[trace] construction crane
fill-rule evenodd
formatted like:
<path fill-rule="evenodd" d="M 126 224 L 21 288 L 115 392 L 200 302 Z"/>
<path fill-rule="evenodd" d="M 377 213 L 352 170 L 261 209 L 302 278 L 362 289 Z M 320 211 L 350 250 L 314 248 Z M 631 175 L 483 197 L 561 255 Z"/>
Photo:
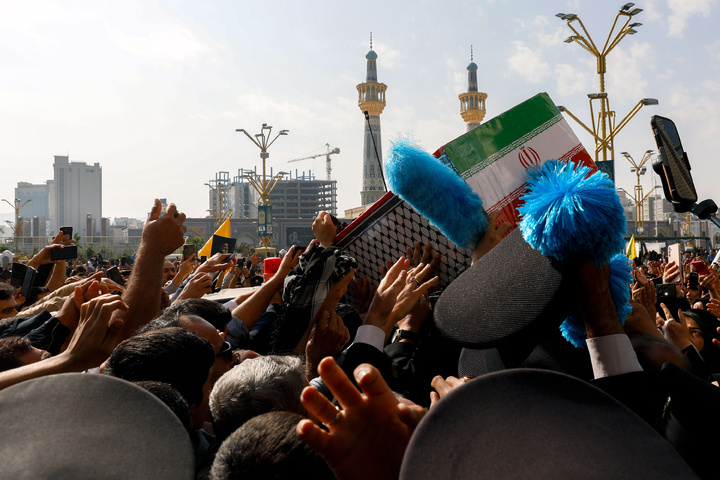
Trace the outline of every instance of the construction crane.
<path fill-rule="evenodd" d="M 326 168 L 327 180 L 330 181 L 332 168 L 331 167 L 331 160 L 330 155 L 340 153 L 340 149 L 336 147 L 331 150 L 330 144 L 325 144 L 327 151 L 326 153 L 323 153 L 296 159 L 290 160 L 287 163 L 295 162 L 308 159 L 313 159 L 318 157 L 325 156 L 326 158 Z"/>

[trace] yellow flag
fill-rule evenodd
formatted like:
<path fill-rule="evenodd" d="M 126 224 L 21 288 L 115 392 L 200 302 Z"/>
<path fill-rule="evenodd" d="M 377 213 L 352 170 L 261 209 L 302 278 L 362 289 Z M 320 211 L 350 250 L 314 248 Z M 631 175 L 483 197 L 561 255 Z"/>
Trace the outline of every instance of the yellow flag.
<path fill-rule="evenodd" d="M 629 260 L 632 260 L 638 256 L 637 253 L 635 242 L 634 235 L 633 235 L 628 243 L 626 251 L 627 252 L 627 256 Z"/>
<path fill-rule="evenodd" d="M 227 218 L 213 234 L 224 237 L 229 238 L 231 237 L 231 231 L 230 218 Z M 211 236 L 210 238 L 197 254 L 198 258 L 204 256 L 208 258 L 211 256 L 212 246 L 212 242 L 213 240 Z"/>

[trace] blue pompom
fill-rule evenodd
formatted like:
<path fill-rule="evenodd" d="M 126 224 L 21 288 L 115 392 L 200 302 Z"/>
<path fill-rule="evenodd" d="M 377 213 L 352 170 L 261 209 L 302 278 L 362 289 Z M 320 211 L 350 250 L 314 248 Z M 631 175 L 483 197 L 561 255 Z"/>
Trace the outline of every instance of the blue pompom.
<path fill-rule="evenodd" d="M 457 246 L 473 248 L 487 229 L 487 215 L 483 208 L 482 199 L 451 169 L 429 154 L 416 147 L 409 140 L 401 139 L 393 144 L 385 162 L 385 172 L 388 184 L 391 190 L 410 205 L 419 213 L 426 218 Z"/>
<path fill-rule="evenodd" d="M 520 199 L 525 202 L 519 209 L 522 219 L 520 228 L 526 241 L 533 247 L 545 255 L 561 260 L 578 256 L 594 260 L 599 265 L 609 262 L 612 256 L 623 249 L 626 230 L 626 221 L 623 209 L 612 182 L 604 173 L 598 171 L 588 177 L 590 169 L 585 166 L 551 160 L 530 173 L 528 192 Z"/>
<path fill-rule="evenodd" d="M 615 304 L 617 313 L 620 320 L 623 325 L 627 316 L 631 313 L 632 307 L 629 302 L 631 296 L 630 287 L 632 283 L 632 268 L 626 256 L 622 254 L 615 254 L 610 261 L 610 274 L 609 283 L 611 296 Z M 569 315 L 567 319 L 561 324 L 560 329 L 563 336 L 572 344 L 576 347 L 580 348 L 585 345 L 586 333 L 584 321 L 578 311 Z"/>

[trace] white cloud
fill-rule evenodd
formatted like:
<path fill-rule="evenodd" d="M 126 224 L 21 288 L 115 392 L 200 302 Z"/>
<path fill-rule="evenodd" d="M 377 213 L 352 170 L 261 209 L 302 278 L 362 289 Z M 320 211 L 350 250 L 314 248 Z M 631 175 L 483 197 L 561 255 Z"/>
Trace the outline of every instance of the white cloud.
<path fill-rule="evenodd" d="M 515 50 L 508 59 L 508 64 L 511 70 L 518 74 L 528 82 L 537 84 L 550 74 L 550 67 L 547 62 L 542 60 L 542 54 L 538 51 L 532 49 L 520 41 L 512 42 Z"/>
<path fill-rule="evenodd" d="M 653 93 L 648 90 L 648 82 L 643 74 L 648 72 L 652 59 L 652 46 L 647 42 L 631 44 L 629 48 L 625 49 L 619 47 L 612 51 L 608 57 L 608 72 L 606 76 L 607 91 L 619 100 L 635 102 L 644 97 L 653 97 Z"/>
<path fill-rule="evenodd" d="M 669 34 L 672 37 L 682 38 L 683 32 L 687 26 L 690 19 L 695 15 L 699 14 L 705 17 L 709 16 L 712 10 L 716 4 L 718 0 L 694 0 L 690 1 L 684 0 L 668 0 L 668 7 L 672 13 L 668 16 Z"/>
<path fill-rule="evenodd" d="M 590 90 L 590 76 L 587 69 L 580 70 L 570 65 L 564 64 L 559 64 L 555 66 L 554 73 L 556 77 L 558 90 L 564 94 L 562 95 L 571 95 L 577 93 L 584 93 Z"/>
<path fill-rule="evenodd" d="M 716 60 L 720 60 L 720 40 L 719 40 L 709 45 L 706 45 L 705 48 L 706 51 L 710 57 Z"/>
<path fill-rule="evenodd" d="M 658 9 L 657 0 L 653 0 L 642 3 L 642 8 L 644 9 L 643 16 L 652 21 L 657 21 L 661 19 L 662 15 Z"/>
<path fill-rule="evenodd" d="M 189 29 L 179 26 L 175 26 L 164 30 L 151 32 L 144 35 L 129 35 L 117 29 L 111 29 L 109 33 L 110 39 L 120 48 L 140 57 L 155 61 L 168 62 L 177 62 L 192 59 L 208 51 L 209 47 L 205 44 Z"/>
<path fill-rule="evenodd" d="M 382 68 L 392 69 L 403 66 L 401 52 L 390 47 L 387 44 L 374 41 L 373 44 L 373 49 L 382 59 Z"/>

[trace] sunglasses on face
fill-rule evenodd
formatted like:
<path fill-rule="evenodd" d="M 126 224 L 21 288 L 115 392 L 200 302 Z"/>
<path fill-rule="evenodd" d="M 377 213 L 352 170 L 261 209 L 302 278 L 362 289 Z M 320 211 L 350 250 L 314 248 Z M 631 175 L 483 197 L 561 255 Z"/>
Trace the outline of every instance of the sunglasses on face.
<path fill-rule="evenodd" d="M 229 342 L 225 341 L 222 348 L 215 356 L 217 358 L 223 358 L 227 360 L 228 362 L 232 362 L 233 360 L 233 353 L 232 348 Z"/>

